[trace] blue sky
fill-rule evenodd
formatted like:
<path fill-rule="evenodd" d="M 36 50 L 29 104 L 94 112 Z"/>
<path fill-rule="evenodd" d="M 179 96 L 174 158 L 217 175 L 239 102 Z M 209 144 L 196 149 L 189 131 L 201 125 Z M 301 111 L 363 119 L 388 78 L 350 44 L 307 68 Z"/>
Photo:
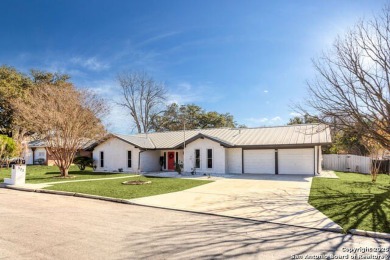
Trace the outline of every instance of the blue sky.
<path fill-rule="evenodd" d="M 306 80 L 310 80 L 314 74 L 311 60 L 330 47 L 337 34 L 342 34 L 361 18 L 368 18 L 381 9 L 388 1 L 335 1 L 331 0 L 315 1 L 172 1 L 69 1 L 32 1 L 2 0 L 0 13 L 0 64 L 7 64 L 25 72 L 32 68 L 71 74 L 74 83 L 79 87 L 93 88 L 113 104 L 118 98 L 118 85 L 115 78 L 118 73 L 129 70 L 145 70 L 157 80 L 165 82 L 169 92 L 169 101 L 175 101 L 181 104 L 194 103 L 208 110 L 213 110 L 223 113 L 228 112 L 234 115 L 237 122 L 248 126 L 285 125 L 293 114 L 291 104 L 306 97 Z M 109 122 L 109 131 L 129 134 L 132 130 L 130 119 L 124 111 L 113 105 Z"/>

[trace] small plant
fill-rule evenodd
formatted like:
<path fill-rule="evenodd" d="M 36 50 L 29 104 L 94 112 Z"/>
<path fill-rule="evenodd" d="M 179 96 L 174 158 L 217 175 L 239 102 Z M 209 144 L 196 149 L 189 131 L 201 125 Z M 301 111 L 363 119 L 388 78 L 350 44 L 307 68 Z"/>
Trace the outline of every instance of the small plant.
<path fill-rule="evenodd" d="M 45 159 L 41 158 L 37 159 L 34 161 L 34 164 L 43 165 L 45 161 Z"/>
<path fill-rule="evenodd" d="M 179 161 L 180 162 L 175 162 L 175 171 L 179 173 L 177 174 L 181 174 L 182 172 L 183 167 L 183 163 Z"/>
<path fill-rule="evenodd" d="M 123 168 L 118 168 L 118 172 L 123 172 Z"/>

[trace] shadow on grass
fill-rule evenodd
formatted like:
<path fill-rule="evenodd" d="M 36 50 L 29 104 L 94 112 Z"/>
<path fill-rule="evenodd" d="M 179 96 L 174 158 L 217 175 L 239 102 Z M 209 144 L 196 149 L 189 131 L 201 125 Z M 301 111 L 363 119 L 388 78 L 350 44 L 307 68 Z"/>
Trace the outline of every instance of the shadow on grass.
<path fill-rule="evenodd" d="M 128 173 L 112 172 L 100 172 L 82 171 L 69 171 L 69 175 L 74 175 L 87 176 L 85 175 L 92 176 L 92 175 L 99 176 L 104 176 L 115 175 L 122 174 L 126 174 Z M 44 174 L 47 175 L 58 175 L 61 173 L 59 172 L 48 172 Z"/>
<path fill-rule="evenodd" d="M 108 177 L 113 176 L 119 176 L 117 175 L 122 174 L 124 175 L 128 173 L 123 173 L 115 172 L 117 173 L 111 172 L 103 172 L 83 171 L 69 171 L 69 176 L 82 177 L 89 177 L 94 178 L 95 175 L 97 179 L 98 178 L 104 176 Z M 47 172 L 40 174 L 27 174 L 26 179 L 28 181 L 51 180 L 55 179 L 55 177 L 60 176 L 60 171 L 49 171 L 51 172 Z"/>
<path fill-rule="evenodd" d="M 312 188 L 312 193 L 308 202 L 344 228 L 344 230 L 355 229 L 361 229 L 369 231 L 383 232 L 390 233 L 390 186 L 383 185 L 378 183 L 374 184 L 367 182 L 345 182 L 338 189 L 330 186 L 318 188 Z"/>

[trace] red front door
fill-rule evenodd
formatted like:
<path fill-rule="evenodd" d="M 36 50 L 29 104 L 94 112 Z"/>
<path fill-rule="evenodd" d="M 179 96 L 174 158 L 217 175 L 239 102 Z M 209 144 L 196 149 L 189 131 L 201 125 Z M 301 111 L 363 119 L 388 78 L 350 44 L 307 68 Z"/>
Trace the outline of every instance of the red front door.
<path fill-rule="evenodd" d="M 168 152 L 168 170 L 173 170 L 175 169 L 175 165 L 174 152 Z"/>

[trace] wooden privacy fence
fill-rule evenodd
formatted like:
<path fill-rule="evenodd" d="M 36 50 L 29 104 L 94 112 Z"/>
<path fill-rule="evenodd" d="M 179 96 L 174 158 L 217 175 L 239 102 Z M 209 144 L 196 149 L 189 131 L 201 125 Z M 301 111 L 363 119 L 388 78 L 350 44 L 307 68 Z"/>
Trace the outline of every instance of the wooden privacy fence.
<path fill-rule="evenodd" d="M 328 170 L 334 170 L 338 171 L 351 172 L 366 173 L 366 174 L 370 173 L 371 165 L 371 158 L 363 156 L 351 155 L 326 154 L 324 154 L 322 164 L 323 169 Z"/>

